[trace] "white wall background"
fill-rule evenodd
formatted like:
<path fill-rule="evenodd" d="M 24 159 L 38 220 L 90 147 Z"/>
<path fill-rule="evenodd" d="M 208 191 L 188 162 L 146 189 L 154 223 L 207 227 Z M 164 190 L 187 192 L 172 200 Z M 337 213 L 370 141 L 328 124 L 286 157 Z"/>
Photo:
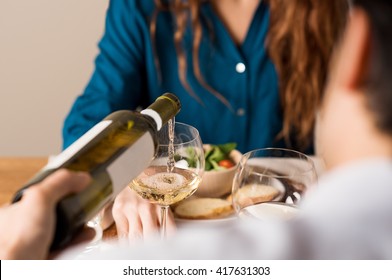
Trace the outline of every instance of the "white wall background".
<path fill-rule="evenodd" d="M 0 156 L 45 156 L 59 152 L 62 144 L 61 133 L 63 121 L 71 106 L 76 96 L 82 92 L 92 73 L 94 59 L 97 53 L 97 44 L 103 32 L 105 15 L 109 0 L 0 0 Z"/>

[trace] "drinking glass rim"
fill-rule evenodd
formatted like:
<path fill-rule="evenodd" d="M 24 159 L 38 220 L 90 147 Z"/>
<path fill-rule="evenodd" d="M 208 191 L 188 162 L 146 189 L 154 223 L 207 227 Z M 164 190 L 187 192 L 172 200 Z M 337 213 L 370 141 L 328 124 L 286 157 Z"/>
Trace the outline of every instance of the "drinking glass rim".
<path fill-rule="evenodd" d="M 175 122 L 175 126 L 178 125 L 185 126 L 183 127 L 188 127 L 194 130 L 195 131 L 195 135 L 193 136 L 191 140 L 185 142 L 177 143 L 173 143 L 174 146 L 185 145 L 190 143 L 193 142 L 199 138 L 200 140 L 200 137 L 199 132 L 197 128 L 189 124 L 184 123 L 180 122 Z M 159 143 L 158 145 L 161 146 L 169 146 L 169 144 L 163 144 Z M 162 131 L 163 127 L 162 127 L 160 131 Z M 163 125 L 166 126 L 167 124 Z"/>
<path fill-rule="evenodd" d="M 315 169 L 315 165 L 313 160 L 307 155 L 301 152 L 295 150 L 284 148 L 274 148 L 268 147 L 270 148 L 261 148 L 252 150 L 247 152 L 242 155 L 237 168 L 239 168 L 239 166 L 243 166 L 243 160 L 246 159 L 248 160 L 250 155 L 254 153 L 265 151 L 270 151 L 275 150 L 293 153 L 299 155 L 307 160 L 305 161 L 311 164 L 309 168 L 297 173 L 298 175 L 305 174 L 311 172 Z M 291 175 L 271 174 L 261 174 L 266 177 L 283 178 L 289 178 L 293 176 Z M 286 157 L 282 157 L 280 158 L 284 158 Z M 259 157 L 262 158 L 264 157 Z"/>

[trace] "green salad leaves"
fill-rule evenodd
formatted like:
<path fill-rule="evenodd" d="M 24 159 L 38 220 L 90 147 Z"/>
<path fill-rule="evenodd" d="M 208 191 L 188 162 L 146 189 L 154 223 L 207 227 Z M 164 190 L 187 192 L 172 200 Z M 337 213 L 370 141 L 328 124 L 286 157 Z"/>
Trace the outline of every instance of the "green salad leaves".
<path fill-rule="evenodd" d="M 229 156 L 231 151 L 235 149 L 237 145 L 236 143 L 231 142 L 229 143 L 217 145 L 210 145 L 209 149 L 205 151 L 205 169 L 206 171 L 215 170 L 222 170 L 235 166 L 235 163 L 231 160 Z"/>

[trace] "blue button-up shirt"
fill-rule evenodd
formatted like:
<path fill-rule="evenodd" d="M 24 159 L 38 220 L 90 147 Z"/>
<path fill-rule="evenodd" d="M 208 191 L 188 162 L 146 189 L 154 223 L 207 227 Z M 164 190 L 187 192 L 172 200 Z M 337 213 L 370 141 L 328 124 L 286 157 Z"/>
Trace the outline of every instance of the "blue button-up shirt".
<path fill-rule="evenodd" d="M 155 8 L 153 0 L 111 0 L 107 13 L 105 33 L 99 44 L 100 52 L 95 62 L 95 71 L 83 94 L 78 97 L 65 121 L 63 132 L 64 140 L 64 147 L 66 147 L 111 112 L 122 109 L 134 110 L 138 107 L 146 107 L 164 92 L 172 92 L 180 98 L 183 107 L 175 120 L 193 125 L 198 129 L 204 143 L 214 143 L 237 142 L 239 150 L 243 152 L 258 148 L 273 147 L 283 147 L 282 141 L 277 142 L 276 137 L 282 127 L 282 112 L 278 91 L 278 81 L 276 71 L 266 51 L 265 44 L 269 21 L 269 12 L 267 6 L 261 2 L 254 16 L 244 42 L 240 45 L 235 44 L 226 27 L 208 2 L 202 4 L 201 11 L 203 27 L 203 37 L 201 42 L 199 55 L 201 72 L 207 83 L 224 96 L 230 103 L 232 110 L 223 104 L 210 92 L 197 81 L 192 69 L 192 40 L 190 28 L 185 34 L 183 45 L 188 54 L 187 61 L 188 65 L 187 78 L 190 86 L 205 104 L 200 104 L 189 94 L 180 81 L 178 71 L 178 63 L 173 40 L 174 21 L 170 12 L 163 12 L 158 15 L 155 42 L 151 39 L 149 27 L 152 14 Z M 157 71 L 155 59 L 159 60 L 160 69 Z"/>

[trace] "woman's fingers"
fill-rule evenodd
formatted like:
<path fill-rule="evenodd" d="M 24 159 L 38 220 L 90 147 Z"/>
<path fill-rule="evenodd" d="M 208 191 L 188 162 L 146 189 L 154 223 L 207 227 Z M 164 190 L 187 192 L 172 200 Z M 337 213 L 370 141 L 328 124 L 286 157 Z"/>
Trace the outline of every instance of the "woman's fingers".
<path fill-rule="evenodd" d="M 123 193 L 125 190 L 119 194 L 115 200 L 113 206 L 112 211 L 112 215 L 114 220 L 116 224 L 117 232 L 118 236 L 121 238 L 128 236 L 129 228 L 128 220 L 126 215 L 125 214 L 127 211 L 127 207 L 126 198 L 124 198 L 124 194 Z"/>
<path fill-rule="evenodd" d="M 119 194 L 114 203 L 113 210 L 113 216 L 116 223 L 119 236 L 127 236 L 131 242 L 159 234 L 160 226 L 160 206 L 153 204 L 137 195 L 135 192 L 129 189 L 126 189 Z M 176 227 L 173 215 L 169 209 L 169 214 L 167 220 L 167 229 L 169 234 L 175 232 Z"/>
<path fill-rule="evenodd" d="M 156 208 L 160 208 L 156 205 L 154 205 L 146 201 L 146 203 L 141 204 L 138 209 L 142 226 L 143 233 L 143 237 L 145 238 L 151 236 L 156 235 L 159 230 L 159 217 L 157 214 Z"/>
<path fill-rule="evenodd" d="M 143 239 L 143 232 L 142 223 L 139 217 L 137 217 L 128 220 L 129 227 L 128 230 L 128 234 L 127 236 L 130 243 L 138 243 L 136 242 Z"/>
<path fill-rule="evenodd" d="M 129 189 L 124 189 L 115 199 L 112 211 L 113 217 L 115 221 L 117 229 L 118 235 L 121 239 L 126 237 L 131 240 L 134 239 L 138 239 L 143 236 L 142 226 L 139 215 L 138 208 L 139 203 L 139 199 L 136 193 Z"/>

